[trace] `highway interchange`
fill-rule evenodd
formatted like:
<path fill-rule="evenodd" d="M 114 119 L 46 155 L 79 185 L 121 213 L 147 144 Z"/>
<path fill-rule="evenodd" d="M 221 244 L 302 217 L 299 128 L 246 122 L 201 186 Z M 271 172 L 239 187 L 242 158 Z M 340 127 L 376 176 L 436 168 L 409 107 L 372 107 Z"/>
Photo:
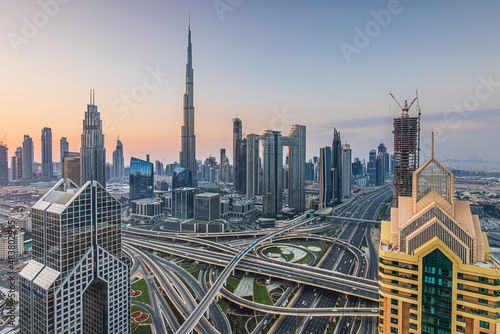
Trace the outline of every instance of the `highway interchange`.
<path fill-rule="evenodd" d="M 229 233 L 216 236 L 225 240 L 210 241 L 215 235 L 197 234 L 179 234 L 131 228 L 123 228 L 125 249 L 131 255 L 134 264 L 132 271 L 141 271 L 147 279 L 156 333 L 189 333 L 192 327 L 199 333 L 231 333 L 230 323 L 214 299 L 220 296 L 242 307 L 257 309 L 267 314 L 251 333 L 324 333 L 333 320 L 338 323 L 335 333 L 351 333 L 354 326 L 354 318 L 362 315 L 361 333 L 374 333 L 374 317 L 378 316 L 378 255 L 370 237 L 371 227 L 379 206 L 391 193 L 391 189 L 386 187 L 365 196 L 359 196 L 332 214 L 336 217 L 355 218 L 364 220 L 359 222 L 339 219 L 327 216 L 316 218 L 304 215 L 294 221 L 304 226 L 288 226 L 288 231 L 274 229 Z M 233 294 L 221 286 L 226 281 L 223 276 L 220 286 L 214 286 L 219 270 L 226 270 L 226 278 L 236 270 L 249 274 L 282 280 L 288 283 L 289 287 L 274 306 L 256 304 Z M 288 243 L 299 240 L 303 242 L 319 242 L 330 245 L 315 267 L 276 261 L 266 256 L 260 251 L 279 241 Z M 167 261 L 153 255 L 148 251 L 160 251 L 165 254 L 204 264 L 197 280 L 173 261 Z M 340 227 L 336 239 L 320 234 L 336 226 Z M 172 305 L 186 321 L 181 325 L 173 314 Z M 236 243 L 226 240 L 228 236 L 240 238 Z M 360 251 L 362 245 L 367 247 L 369 256 Z M 153 277 L 157 279 L 161 289 L 153 282 Z M 293 299 L 288 302 L 289 296 L 294 292 Z M 210 281 L 211 290 L 207 285 L 207 277 Z M 273 323 L 273 314 L 278 317 Z M 346 304 L 342 308 L 339 301 Z M 265 325 L 272 322 L 272 327 Z"/>

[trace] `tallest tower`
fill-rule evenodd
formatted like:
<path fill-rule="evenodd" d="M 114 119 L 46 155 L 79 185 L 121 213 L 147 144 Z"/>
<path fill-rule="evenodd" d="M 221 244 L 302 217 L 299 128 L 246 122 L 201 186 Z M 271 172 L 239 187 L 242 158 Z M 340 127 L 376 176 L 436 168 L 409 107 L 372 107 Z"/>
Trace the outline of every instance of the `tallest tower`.
<path fill-rule="evenodd" d="M 181 140 L 180 165 L 185 168 L 191 171 L 193 180 L 193 186 L 197 188 L 197 166 L 195 150 L 196 147 L 194 129 L 194 116 L 193 93 L 193 78 L 192 55 L 191 32 L 189 24 L 187 56 L 186 75 L 186 92 L 184 95 L 184 111 L 183 124 L 181 128 Z"/>

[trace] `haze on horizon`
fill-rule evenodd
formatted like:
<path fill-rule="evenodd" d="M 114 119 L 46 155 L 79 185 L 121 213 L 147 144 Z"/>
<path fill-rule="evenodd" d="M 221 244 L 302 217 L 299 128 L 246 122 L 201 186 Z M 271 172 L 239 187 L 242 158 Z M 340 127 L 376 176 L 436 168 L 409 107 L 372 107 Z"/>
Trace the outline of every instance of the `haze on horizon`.
<path fill-rule="evenodd" d="M 84 1 L 42 0 L 38 2 L 0 2 L 0 47 L 3 57 L 0 67 L 4 79 L 0 83 L 2 124 L 0 138 L 5 134 L 10 158 L 27 133 L 34 139 L 36 161 L 40 161 L 40 134 L 43 127 L 52 127 L 54 162 L 59 160 L 59 138 L 67 136 L 71 151 L 79 150 L 83 119 L 90 88 L 96 89 L 96 101 L 103 120 L 108 163 L 119 135 L 124 145 L 126 165 L 132 156 L 143 158 L 149 153 L 152 159 L 171 163 L 179 159 L 182 98 L 185 91 L 185 74 L 188 18 L 190 14 L 193 48 L 195 122 L 198 161 L 211 155 L 218 157 L 221 147 L 232 157 L 232 118 L 239 117 L 247 134 L 272 129 L 288 133 L 292 124 L 307 125 L 307 159 L 319 154 L 319 147 L 331 145 L 334 126 L 353 149 L 353 157 L 367 158 L 369 151 L 383 141 L 392 153 L 392 118 L 400 115 L 400 109 L 388 94 L 393 93 L 400 101 L 413 99 L 418 88 L 422 113 L 422 136 L 424 148 L 432 130 L 436 131 L 436 154 L 439 159 L 480 157 L 490 161 L 500 161 L 498 147 L 500 116 L 500 44 L 494 42 L 500 29 L 498 2 L 443 1 L 438 3 L 414 1 L 363 1 L 352 3 L 317 1 L 314 6 L 297 0 L 276 2 L 239 0 L 192 1 Z M 123 98 L 139 87 L 147 87 L 145 96 L 128 102 Z"/>

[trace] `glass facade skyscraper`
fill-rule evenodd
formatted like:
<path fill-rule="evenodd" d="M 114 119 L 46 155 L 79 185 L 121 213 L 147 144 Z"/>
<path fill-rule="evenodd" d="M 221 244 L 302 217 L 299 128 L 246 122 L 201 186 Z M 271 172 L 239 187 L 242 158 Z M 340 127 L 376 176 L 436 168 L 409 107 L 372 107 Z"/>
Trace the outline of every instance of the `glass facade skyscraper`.
<path fill-rule="evenodd" d="M 193 185 L 192 175 L 191 171 L 178 165 L 176 165 L 174 169 L 172 180 L 172 190 L 179 188 L 186 187 L 192 187 Z"/>
<path fill-rule="evenodd" d="M 153 163 L 135 158 L 131 158 L 130 171 L 129 181 L 130 187 L 130 200 L 133 200 L 145 198 L 152 198 L 154 195 L 154 178 Z"/>

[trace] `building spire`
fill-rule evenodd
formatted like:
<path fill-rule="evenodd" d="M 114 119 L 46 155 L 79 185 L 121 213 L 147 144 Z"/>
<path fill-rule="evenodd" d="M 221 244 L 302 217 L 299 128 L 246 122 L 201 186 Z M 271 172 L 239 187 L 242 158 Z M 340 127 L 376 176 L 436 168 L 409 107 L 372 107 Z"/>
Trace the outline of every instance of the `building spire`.
<path fill-rule="evenodd" d="M 431 159 L 434 159 L 434 133 L 432 130 L 431 145 Z"/>

